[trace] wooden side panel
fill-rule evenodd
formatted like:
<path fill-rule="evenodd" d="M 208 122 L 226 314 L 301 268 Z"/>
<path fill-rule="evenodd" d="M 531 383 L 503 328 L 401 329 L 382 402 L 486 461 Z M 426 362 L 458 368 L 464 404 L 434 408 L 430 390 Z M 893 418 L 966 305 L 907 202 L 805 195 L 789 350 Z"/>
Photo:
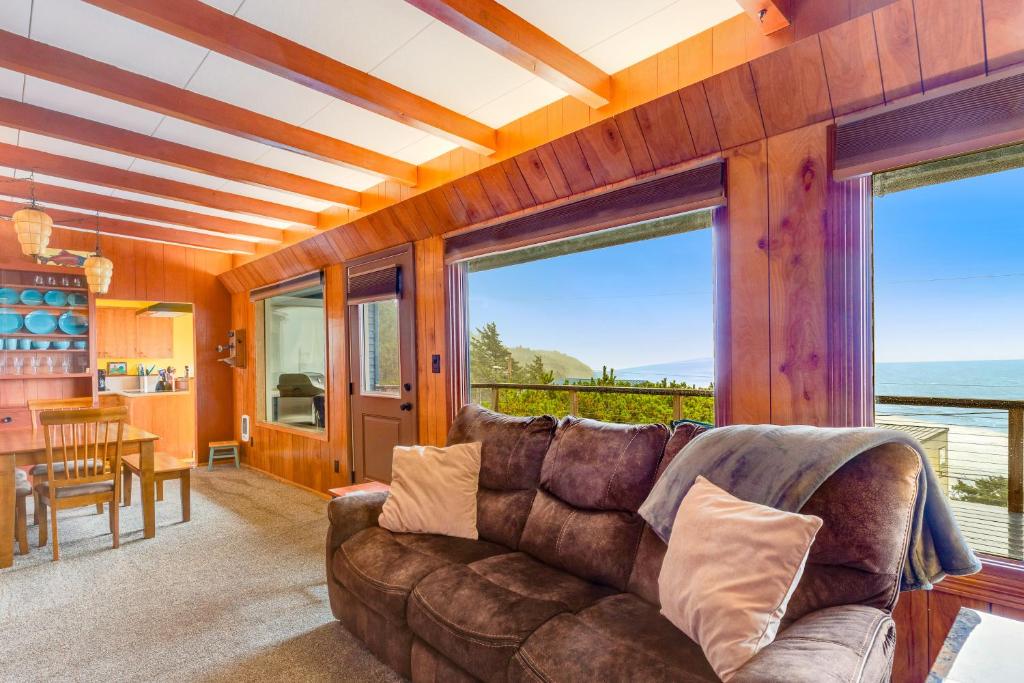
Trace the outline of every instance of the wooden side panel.
<path fill-rule="evenodd" d="M 863 109 L 883 103 L 881 72 L 872 16 L 868 14 L 829 29 L 819 36 L 832 107 L 836 116 Z"/>
<path fill-rule="evenodd" d="M 769 247 L 770 255 L 772 382 L 772 423 L 826 425 L 828 420 L 828 335 L 826 281 L 827 144 L 826 124 L 819 124 L 768 139 L 769 189 Z"/>
<path fill-rule="evenodd" d="M 723 149 L 738 146 L 765 137 L 765 131 L 749 66 L 743 65 L 707 79 L 704 83 L 704 87 L 719 140 Z"/>
<path fill-rule="evenodd" d="M 887 102 L 922 92 L 922 76 L 913 4 L 912 0 L 899 0 L 873 12 L 872 16 L 876 37 L 884 96 Z"/>
<path fill-rule="evenodd" d="M 925 680 L 930 664 L 928 656 L 928 594 L 922 591 L 902 593 L 893 612 L 893 618 L 896 623 L 897 635 L 893 664 L 892 681 L 896 683 L 917 683 Z"/>
<path fill-rule="evenodd" d="M 680 90 L 679 94 L 695 149 L 695 153 L 700 156 L 719 152 L 722 148 L 708 102 L 703 83 L 698 83 Z"/>
<path fill-rule="evenodd" d="M 662 168 L 683 162 L 696 156 L 694 145 L 681 102 L 677 94 L 673 92 L 637 108 L 636 113 L 640 128 L 645 139 L 655 167 Z"/>
<path fill-rule="evenodd" d="M 1019 0 L 984 0 L 984 24 L 987 64 L 989 72 L 1024 61 L 1024 3 Z"/>
<path fill-rule="evenodd" d="M 634 176 L 634 170 L 622 138 L 616 118 L 607 118 L 576 133 L 577 140 L 596 185 L 605 185 L 621 181 Z"/>
<path fill-rule="evenodd" d="M 444 444 L 448 430 L 447 409 L 447 387 L 446 376 L 448 365 L 446 337 L 444 245 L 441 238 L 436 237 L 416 242 L 414 246 L 415 267 L 417 279 L 416 296 L 417 375 L 419 434 L 419 443 L 440 446 Z M 440 372 L 433 372 L 432 359 L 436 355 L 440 357 Z"/>
<path fill-rule="evenodd" d="M 770 136 L 827 119 L 832 116 L 832 112 L 821 49 L 817 35 L 750 62 L 750 68 L 756 89 L 756 100 L 759 104 L 766 133 Z"/>
<path fill-rule="evenodd" d="M 768 179 L 767 145 L 763 140 L 728 151 L 726 156 L 728 206 L 716 211 L 714 226 L 716 335 L 716 424 L 770 422 L 771 416 L 770 328 L 769 324 Z"/>
<path fill-rule="evenodd" d="M 985 69 L 985 55 L 981 0 L 914 0 L 915 15 L 924 87 L 925 91 L 962 79 L 983 74 Z"/>

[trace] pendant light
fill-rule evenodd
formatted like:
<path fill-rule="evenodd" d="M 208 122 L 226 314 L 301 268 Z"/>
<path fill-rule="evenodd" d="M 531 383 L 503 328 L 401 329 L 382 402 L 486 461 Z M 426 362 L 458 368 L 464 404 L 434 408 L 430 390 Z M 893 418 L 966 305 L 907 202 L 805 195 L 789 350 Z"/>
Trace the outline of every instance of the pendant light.
<path fill-rule="evenodd" d="M 85 272 L 90 292 L 97 294 L 107 294 L 112 277 L 113 267 L 112 261 L 102 255 L 100 245 L 99 222 L 99 213 L 96 217 L 96 245 L 94 253 L 85 260 L 84 265 Z"/>
<path fill-rule="evenodd" d="M 35 201 L 33 183 L 31 201 L 29 206 L 14 212 L 11 217 L 23 254 L 34 257 L 42 254 L 47 246 L 52 232 L 53 222 L 50 216 L 40 210 Z"/>

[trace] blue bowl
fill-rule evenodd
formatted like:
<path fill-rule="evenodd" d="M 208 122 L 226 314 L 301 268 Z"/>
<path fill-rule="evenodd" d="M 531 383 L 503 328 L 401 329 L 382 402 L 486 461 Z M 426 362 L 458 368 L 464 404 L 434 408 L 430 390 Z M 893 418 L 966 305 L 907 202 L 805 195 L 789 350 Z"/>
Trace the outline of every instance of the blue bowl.
<path fill-rule="evenodd" d="M 57 320 L 57 324 L 64 333 L 71 335 L 78 335 L 85 334 L 88 329 L 88 319 L 84 316 L 80 314 L 69 312 L 65 312 Z"/>
<path fill-rule="evenodd" d="M 57 340 L 52 342 L 51 347 L 57 350 L 68 350 L 71 346 L 71 340 Z"/>
<path fill-rule="evenodd" d="M 82 340 L 76 340 L 72 342 L 72 348 L 79 350 L 84 350 L 86 347 L 86 341 Z"/>
<path fill-rule="evenodd" d="M 70 293 L 67 297 L 67 305 L 74 307 L 83 307 L 88 305 L 88 299 L 86 295 L 78 293 Z"/>
<path fill-rule="evenodd" d="M 34 334 L 47 335 L 53 333 L 56 329 L 58 325 L 58 319 L 53 315 L 43 310 L 37 310 L 27 314 L 24 323 L 27 330 Z"/>
<path fill-rule="evenodd" d="M 41 305 L 44 301 L 44 297 L 38 290 L 32 289 L 27 289 L 22 291 L 20 297 L 21 303 L 25 305 Z"/>
<path fill-rule="evenodd" d="M 44 301 L 48 306 L 61 307 L 67 305 L 68 301 L 67 295 L 63 292 L 59 290 L 49 290 L 44 295 Z"/>
<path fill-rule="evenodd" d="M 31 340 L 31 346 L 33 350 L 45 350 L 49 348 L 51 344 L 51 341 L 41 340 Z"/>
<path fill-rule="evenodd" d="M 16 290 L 4 287 L 6 288 L 0 288 L 0 304 L 9 305 L 15 305 L 19 303 L 19 296 Z"/>
<path fill-rule="evenodd" d="M 9 334 L 18 332 L 23 327 L 23 316 L 13 310 L 0 308 L 0 334 Z"/>

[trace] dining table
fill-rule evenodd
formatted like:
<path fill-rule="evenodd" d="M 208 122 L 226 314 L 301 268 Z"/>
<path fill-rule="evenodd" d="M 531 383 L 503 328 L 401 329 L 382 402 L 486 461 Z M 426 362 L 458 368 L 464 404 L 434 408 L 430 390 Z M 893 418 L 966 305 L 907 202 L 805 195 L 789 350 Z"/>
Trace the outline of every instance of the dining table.
<path fill-rule="evenodd" d="M 44 430 L 17 429 L 0 429 L 0 569 L 13 566 L 15 492 L 14 471 L 16 467 L 33 465 L 47 462 Z M 154 473 L 154 460 L 155 446 L 158 436 L 131 425 L 124 425 L 122 439 L 122 454 L 139 453 L 144 533 L 144 538 L 153 538 L 156 533 L 155 506 L 156 492 Z M 111 432 L 109 439 L 110 444 L 116 441 L 116 432 Z"/>

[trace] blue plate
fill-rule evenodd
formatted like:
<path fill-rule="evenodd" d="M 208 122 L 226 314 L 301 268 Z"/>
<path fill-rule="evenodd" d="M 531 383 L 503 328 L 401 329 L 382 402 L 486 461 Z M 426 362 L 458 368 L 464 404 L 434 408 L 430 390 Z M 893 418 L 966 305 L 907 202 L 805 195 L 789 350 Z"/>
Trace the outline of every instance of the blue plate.
<path fill-rule="evenodd" d="M 57 290 L 49 290 L 44 295 L 44 301 L 48 306 L 62 307 L 68 304 L 68 297 L 64 292 Z"/>
<path fill-rule="evenodd" d="M 67 305 L 75 307 L 83 307 L 87 305 L 88 301 L 87 296 L 79 293 L 72 293 L 67 296 Z"/>
<path fill-rule="evenodd" d="M 64 333 L 71 335 L 78 335 L 85 334 L 88 329 L 88 321 L 86 317 L 77 313 L 67 312 L 60 315 L 56 323 Z"/>
<path fill-rule="evenodd" d="M 8 288 L 0 288 L 0 304 L 9 305 L 15 305 L 19 303 L 19 295 L 14 289 Z"/>
<path fill-rule="evenodd" d="M 22 291 L 20 297 L 21 303 L 27 305 L 39 305 L 43 303 L 44 299 L 42 294 L 38 290 L 32 289 L 27 289 Z"/>
<path fill-rule="evenodd" d="M 26 315 L 24 321 L 26 330 L 34 334 L 45 335 L 53 333 L 57 326 L 57 319 L 51 314 L 45 311 L 32 311 Z"/>
<path fill-rule="evenodd" d="M 82 340 L 76 340 L 72 342 L 73 349 L 80 350 L 86 349 L 86 341 Z"/>
<path fill-rule="evenodd" d="M 23 316 L 9 309 L 0 309 L 0 334 L 9 334 L 18 332 L 22 328 L 23 322 Z"/>

